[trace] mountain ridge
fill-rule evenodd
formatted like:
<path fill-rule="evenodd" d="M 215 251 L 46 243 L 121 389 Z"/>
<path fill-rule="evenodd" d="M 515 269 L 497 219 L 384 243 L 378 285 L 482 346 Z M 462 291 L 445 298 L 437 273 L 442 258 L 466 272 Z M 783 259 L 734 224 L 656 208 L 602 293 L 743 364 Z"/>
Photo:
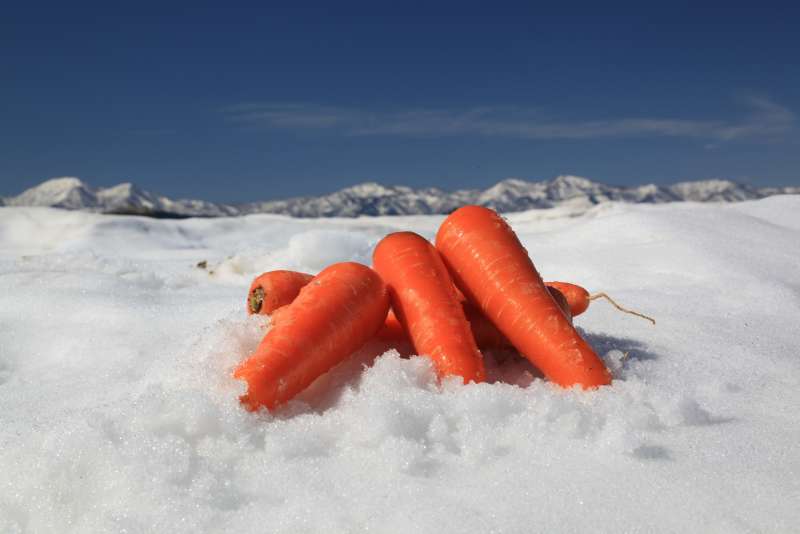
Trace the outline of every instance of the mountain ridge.
<path fill-rule="evenodd" d="M 761 188 L 722 179 L 681 182 L 670 185 L 613 186 L 572 175 L 560 175 L 550 180 L 530 181 L 517 178 L 507 178 L 484 190 L 466 189 L 447 191 L 433 187 L 416 189 L 406 186 L 364 182 L 328 194 L 239 204 L 228 204 L 188 199 L 172 199 L 146 191 L 129 182 L 103 188 L 92 188 L 77 177 L 53 178 L 26 190 L 14 197 L 0 198 L 0 206 L 42 206 L 116 214 L 131 214 L 169 218 L 235 216 L 262 213 L 282 214 L 297 217 L 354 217 L 361 216 L 446 214 L 464 204 L 478 204 L 503 212 L 510 212 L 551 208 L 568 202 L 588 207 L 605 202 L 658 203 L 686 201 L 705 202 L 731 202 L 761 198 L 776 194 L 800 194 L 800 187 L 769 187 Z"/>

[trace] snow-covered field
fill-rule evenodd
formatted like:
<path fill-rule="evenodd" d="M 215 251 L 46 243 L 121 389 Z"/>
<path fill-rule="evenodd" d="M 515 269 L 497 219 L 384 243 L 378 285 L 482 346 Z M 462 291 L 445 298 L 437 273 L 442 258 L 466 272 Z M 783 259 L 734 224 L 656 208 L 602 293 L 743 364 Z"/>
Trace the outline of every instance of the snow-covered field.
<path fill-rule="evenodd" d="M 601 205 L 578 218 L 553 209 L 509 215 L 544 278 L 575 281 L 655 317 L 658 326 L 621 314 L 600 300 L 575 322 L 613 369 L 614 385 L 595 391 L 561 390 L 535 377 L 528 365 L 488 354 L 494 383 L 476 385 L 438 384 L 426 358 L 403 359 L 387 347 L 369 346 L 275 415 L 245 413 L 236 400 L 244 387 L 230 377 L 232 367 L 256 347 L 267 321 L 245 315 L 244 298 L 251 276 L 276 267 L 316 272 L 331 262 L 349 259 L 369 263 L 372 245 L 388 231 L 410 229 L 432 238 L 441 216 L 306 220 L 264 215 L 239 218 L 168 221 L 33 208 L 0 208 L 0 532 L 798 532 L 800 516 L 800 196 L 779 196 L 740 204 Z"/>

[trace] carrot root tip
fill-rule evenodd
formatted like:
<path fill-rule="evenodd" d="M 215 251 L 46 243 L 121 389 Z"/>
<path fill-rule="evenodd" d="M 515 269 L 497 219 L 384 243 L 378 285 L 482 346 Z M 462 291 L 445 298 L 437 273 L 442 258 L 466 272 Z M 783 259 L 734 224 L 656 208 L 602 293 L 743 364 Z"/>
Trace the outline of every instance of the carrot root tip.
<path fill-rule="evenodd" d="M 654 326 L 656 324 L 656 320 L 642 313 L 631 310 L 625 308 L 620 305 L 604 292 L 599 292 L 589 296 L 589 300 L 592 301 L 601 298 L 605 299 L 621 312 L 637 316 L 651 322 Z"/>

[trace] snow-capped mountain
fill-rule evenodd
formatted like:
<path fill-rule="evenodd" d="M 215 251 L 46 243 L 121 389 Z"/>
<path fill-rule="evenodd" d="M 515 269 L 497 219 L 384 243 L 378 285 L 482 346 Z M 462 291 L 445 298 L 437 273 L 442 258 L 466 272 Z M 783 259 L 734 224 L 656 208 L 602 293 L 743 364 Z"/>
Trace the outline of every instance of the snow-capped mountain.
<path fill-rule="evenodd" d="M 74 177 L 63 177 L 51 179 L 25 191 L 16 197 L 7 199 L 7 204 L 13 206 L 45 206 L 69 209 L 85 209 L 94 207 L 98 205 L 98 200 L 95 192 L 79 179 Z"/>
<path fill-rule="evenodd" d="M 563 175 L 550 180 L 534 182 L 515 178 L 506 179 L 485 190 L 470 189 L 447 191 L 436 188 L 415 189 L 404 186 L 387 186 L 372 182 L 362 183 L 330 194 L 314 197 L 300 197 L 235 205 L 220 204 L 199 200 L 174 200 L 145 191 L 130 183 L 123 183 L 113 187 L 94 189 L 77 178 L 67 177 L 48 180 L 15 197 L 0 199 L 0 206 L 45 206 L 123 214 L 136 214 L 160 217 L 211 217 L 266 213 L 282 214 L 298 217 L 345 217 L 388 215 L 444 214 L 466 204 L 479 204 L 504 212 L 511 212 L 554 207 L 566 203 L 589 206 L 605 202 L 659 203 L 681 201 L 710 202 L 729 202 L 760 198 L 776 194 L 800 194 L 800 187 L 781 187 L 759 188 L 720 179 L 686 182 L 665 186 L 652 184 L 626 187 L 606 185 L 577 176 Z"/>
<path fill-rule="evenodd" d="M 317 197 L 300 197 L 283 200 L 254 203 L 241 206 L 243 213 L 278 213 L 301 217 L 329 217 L 333 216 L 350 217 L 365 215 L 432 214 L 449 212 L 461 205 L 472 202 L 479 191 L 465 191 L 447 192 L 436 188 L 414 189 L 403 186 L 386 186 L 372 182 L 368 182 L 343 189 L 333 193 Z"/>
<path fill-rule="evenodd" d="M 483 191 L 470 189 L 447 192 L 436 188 L 416 189 L 400 186 L 385 186 L 375 183 L 365 183 L 318 197 L 303 197 L 249 204 L 240 207 L 243 213 L 276 213 L 302 217 L 384 215 L 445 214 L 464 204 L 483 205 L 502 212 L 511 212 L 554 207 L 567 202 L 590 206 L 604 202 L 615 201 L 638 203 L 659 203 L 679 201 L 716 202 L 727 202 L 760 198 L 773 194 L 800 193 L 800 188 L 772 188 L 763 190 L 725 180 L 710 180 L 680 183 L 668 186 L 651 184 L 629 187 L 612 186 L 595 182 L 581 177 L 563 175 L 547 181 L 534 182 L 513 178 L 506 179 Z"/>
<path fill-rule="evenodd" d="M 670 190 L 681 200 L 704 202 L 729 202 L 747 200 L 766 196 L 763 192 L 756 188 L 747 185 L 731 182 L 727 180 L 715 179 L 701 182 L 682 182 L 670 186 Z"/>
<path fill-rule="evenodd" d="M 158 217 L 211 217 L 236 215 L 240 213 L 238 209 L 224 204 L 218 204 L 200 200 L 174 200 L 145 191 L 130 183 L 122 183 L 112 187 L 93 189 L 75 176 L 50 179 L 18 195 L 4 200 L 7 206 L 42 206 L 122 214 L 137 214 Z"/>

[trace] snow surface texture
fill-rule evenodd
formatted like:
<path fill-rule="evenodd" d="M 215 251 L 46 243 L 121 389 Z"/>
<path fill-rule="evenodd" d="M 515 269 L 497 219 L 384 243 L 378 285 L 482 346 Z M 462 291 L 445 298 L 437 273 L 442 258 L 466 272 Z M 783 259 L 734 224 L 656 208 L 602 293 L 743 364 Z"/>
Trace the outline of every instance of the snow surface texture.
<path fill-rule="evenodd" d="M 563 217 L 558 210 L 530 211 L 509 216 L 545 279 L 577 281 L 657 318 L 657 327 L 596 301 L 576 323 L 614 371 L 614 385 L 595 391 L 561 390 L 538 378 L 531 366 L 500 353 L 486 354 L 493 383 L 463 386 L 454 382 L 438 384 L 426 358 L 401 359 L 390 347 L 370 345 L 314 384 L 310 390 L 275 414 L 248 414 L 237 403 L 244 386 L 230 377 L 232 369 L 255 347 L 268 325 L 265 319 L 245 316 L 245 291 L 252 276 L 279 267 L 316 272 L 329 262 L 350 259 L 368 263 L 372 246 L 389 230 L 412 229 L 432 238 L 441 216 L 306 220 L 267 215 L 222 219 L 157 220 L 37 208 L 0 207 L 0 532 L 774 532 L 795 531 L 800 521 L 800 369 L 798 319 L 800 315 L 800 196 L 783 196 L 731 205 L 674 204 L 658 206 L 602 204 L 580 217 Z"/>

